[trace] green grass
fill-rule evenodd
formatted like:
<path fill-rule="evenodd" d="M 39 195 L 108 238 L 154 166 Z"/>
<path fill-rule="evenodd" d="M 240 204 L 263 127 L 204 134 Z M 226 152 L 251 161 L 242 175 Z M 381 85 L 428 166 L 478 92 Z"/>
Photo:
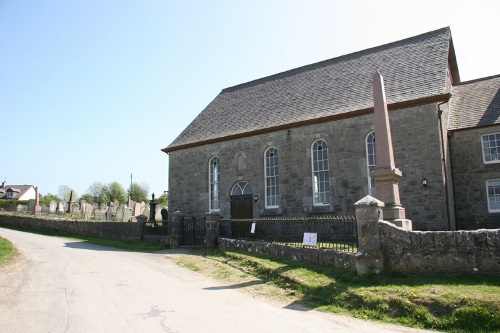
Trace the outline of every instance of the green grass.
<path fill-rule="evenodd" d="M 449 332 L 500 332 L 500 280 L 498 276 L 464 275 L 425 275 L 394 273 L 360 278 L 353 272 L 346 272 L 332 268 L 312 265 L 264 256 L 258 256 L 232 252 L 206 251 L 201 255 L 211 260 L 229 265 L 285 290 L 287 294 L 307 306 L 326 312 L 347 314 L 358 318 L 375 320 L 413 327 L 439 330 Z"/>
<path fill-rule="evenodd" d="M 17 250 L 14 247 L 11 242 L 6 239 L 0 237 L 0 266 L 4 265 L 12 261 L 18 254 Z"/>

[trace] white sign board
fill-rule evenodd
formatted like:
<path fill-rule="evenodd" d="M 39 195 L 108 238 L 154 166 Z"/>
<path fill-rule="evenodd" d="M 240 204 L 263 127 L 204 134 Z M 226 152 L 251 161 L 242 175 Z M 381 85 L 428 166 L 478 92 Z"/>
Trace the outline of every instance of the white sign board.
<path fill-rule="evenodd" d="M 317 246 L 317 233 L 304 233 L 303 241 L 303 245 L 308 246 Z"/>
<path fill-rule="evenodd" d="M 251 233 L 254 234 L 255 232 L 256 223 L 254 221 L 251 226 Z"/>

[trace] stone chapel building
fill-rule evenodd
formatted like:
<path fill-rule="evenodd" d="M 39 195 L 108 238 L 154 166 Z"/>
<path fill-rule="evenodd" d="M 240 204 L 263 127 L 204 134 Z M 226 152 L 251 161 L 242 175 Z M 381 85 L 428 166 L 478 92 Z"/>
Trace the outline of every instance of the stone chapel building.
<path fill-rule="evenodd" d="M 199 216 L 210 211 L 218 211 L 225 218 L 254 218 L 274 216 L 309 216 L 319 214 L 352 214 L 355 202 L 368 194 L 377 197 L 370 174 L 376 163 L 372 82 L 373 74 L 378 70 L 384 78 L 392 135 L 395 164 L 404 173 L 399 183 L 401 202 L 415 230 L 451 230 L 466 228 L 500 228 L 500 75 L 461 83 L 450 28 L 444 28 L 410 38 L 298 68 L 224 89 L 215 98 L 164 151 L 169 155 L 169 210 Z"/>

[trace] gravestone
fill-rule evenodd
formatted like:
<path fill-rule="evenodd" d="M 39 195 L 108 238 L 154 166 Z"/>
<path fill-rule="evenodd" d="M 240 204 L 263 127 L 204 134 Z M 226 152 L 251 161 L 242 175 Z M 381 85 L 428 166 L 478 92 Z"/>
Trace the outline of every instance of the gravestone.
<path fill-rule="evenodd" d="M 116 222 L 123 222 L 124 212 L 125 206 L 126 205 L 122 204 L 121 205 L 120 204 L 116 210 L 116 212 L 114 220 Z"/>
<path fill-rule="evenodd" d="M 55 214 L 57 210 L 57 202 L 56 202 L 53 200 L 52 200 L 49 205 L 49 214 Z"/>
<path fill-rule="evenodd" d="M 85 219 L 89 219 L 93 216 L 92 215 L 94 208 L 92 205 L 88 204 L 87 203 L 85 209 L 84 213 L 84 217 Z"/>
<path fill-rule="evenodd" d="M 101 203 L 99 206 L 99 209 L 102 211 L 107 211 L 107 205 L 105 203 Z"/>
<path fill-rule="evenodd" d="M 23 212 L 23 205 L 19 204 L 16 206 L 16 212 L 20 213 L 18 212 Z"/>
<path fill-rule="evenodd" d="M 136 203 L 134 207 L 134 212 L 133 216 L 136 216 L 134 217 L 141 215 L 142 211 L 141 213 L 141 207 L 142 207 L 140 203 Z"/>
<path fill-rule="evenodd" d="M 150 215 L 150 209 L 149 207 L 145 205 L 145 207 L 142 213 L 142 215 L 144 215 L 149 217 Z"/>
<path fill-rule="evenodd" d="M 155 210 L 155 221 L 161 221 L 162 219 L 162 213 L 161 215 L 162 206 L 160 205 L 156 205 Z"/>
<path fill-rule="evenodd" d="M 100 220 L 104 219 L 104 215 L 101 211 L 101 210 L 97 208 L 97 209 L 94 210 L 94 216 L 95 220 Z"/>
<path fill-rule="evenodd" d="M 166 208 L 162 208 L 164 209 L 161 209 L 161 220 L 163 221 L 167 221 L 168 219 L 168 210 Z"/>
<path fill-rule="evenodd" d="M 62 214 L 66 212 L 66 210 L 63 202 L 60 201 L 58 204 L 57 212 L 58 214 Z"/>
<path fill-rule="evenodd" d="M 132 216 L 132 212 L 131 212 L 130 208 L 126 207 L 124 210 L 123 215 L 122 222 L 128 222 L 130 221 Z"/>
<path fill-rule="evenodd" d="M 146 207 L 146 205 L 144 201 L 140 203 L 141 207 L 140 210 L 140 214 L 146 215 L 144 214 L 143 214 Z"/>
<path fill-rule="evenodd" d="M 74 217 L 79 217 L 81 213 L 80 209 L 80 205 L 78 203 L 74 202 L 72 204 L 71 202 L 71 207 L 70 212 L 71 210 L 71 216 Z"/>
<path fill-rule="evenodd" d="M 34 212 L 36 202 L 35 199 L 29 199 L 28 202 L 28 211 L 30 212 Z"/>

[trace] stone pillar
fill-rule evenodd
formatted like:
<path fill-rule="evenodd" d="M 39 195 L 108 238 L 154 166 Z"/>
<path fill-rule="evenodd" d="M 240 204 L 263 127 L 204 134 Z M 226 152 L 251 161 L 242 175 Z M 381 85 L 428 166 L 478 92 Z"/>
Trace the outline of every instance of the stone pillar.
<path fill-rule="evenodd" d="M 384 264 L 383 255 L 381 249 L 379 231 L 379 223 L 383 218 L 383 207 L 385 206 L 383 202 L 370 196 L 366 196 L 354 204 L 357 223 L 358 239 L 358 252 L 356 255 L 356 267 L 358 275 L 363 276 L 371 273 L 380 274 L 384 268 Z"/>
<path fill-rule="evenodd" d="M 181 242 L 182 234 L 182 226 L 184 215 L 180 211 L 176 211 L 173 215 L 172 218 L 171 227 L 170 246 L 172 247 L 176 247 L 180 246 Z"/>
<path fill-rule="evenodd" d="M 398 181 L 402 177 L 402 173 L 395 165 L 393 150 L 392 137 L 385 93 L 383 78 L 381 74 L 377 71 L 373 77 L 374 115 L 375 113 L 375 138 L 376 164 L 374 172 L 370 174 L 375 180 L 376 197 L 385 203 L 384 214 L 384 218 L 388 221 L 406 230 L 412 230 L 411 220 L 406 219 L 405 210 L 401 205 L 400 201 Z"/>
<path fill-rule="evenodd" d="M 206 235 L 204 241 L 204 247 L 207 248 L 216 248 L 217 246 L 217 241 L 219 234 L 219 224 L 220 214 L 217 212 L 210 212 L 205 214 L 206 220 Z"/>
<path fill-rule="evenodd" d="M 68 204 L 68 208 L 67 213 L 72 214 L 73 214 L 73 209 L 76 208 L 72 205 L 76 203 L 76 200 L 75 195 L 73 190 L 71 190 L 69 199 Z"/>
<path fill-rule="evenodd" d="M 36 215 L 41 213 L 41 206 L 39 204 L 39 196 L 38 187 L 35 187 L 35 199 L 34 214 Z"/>

